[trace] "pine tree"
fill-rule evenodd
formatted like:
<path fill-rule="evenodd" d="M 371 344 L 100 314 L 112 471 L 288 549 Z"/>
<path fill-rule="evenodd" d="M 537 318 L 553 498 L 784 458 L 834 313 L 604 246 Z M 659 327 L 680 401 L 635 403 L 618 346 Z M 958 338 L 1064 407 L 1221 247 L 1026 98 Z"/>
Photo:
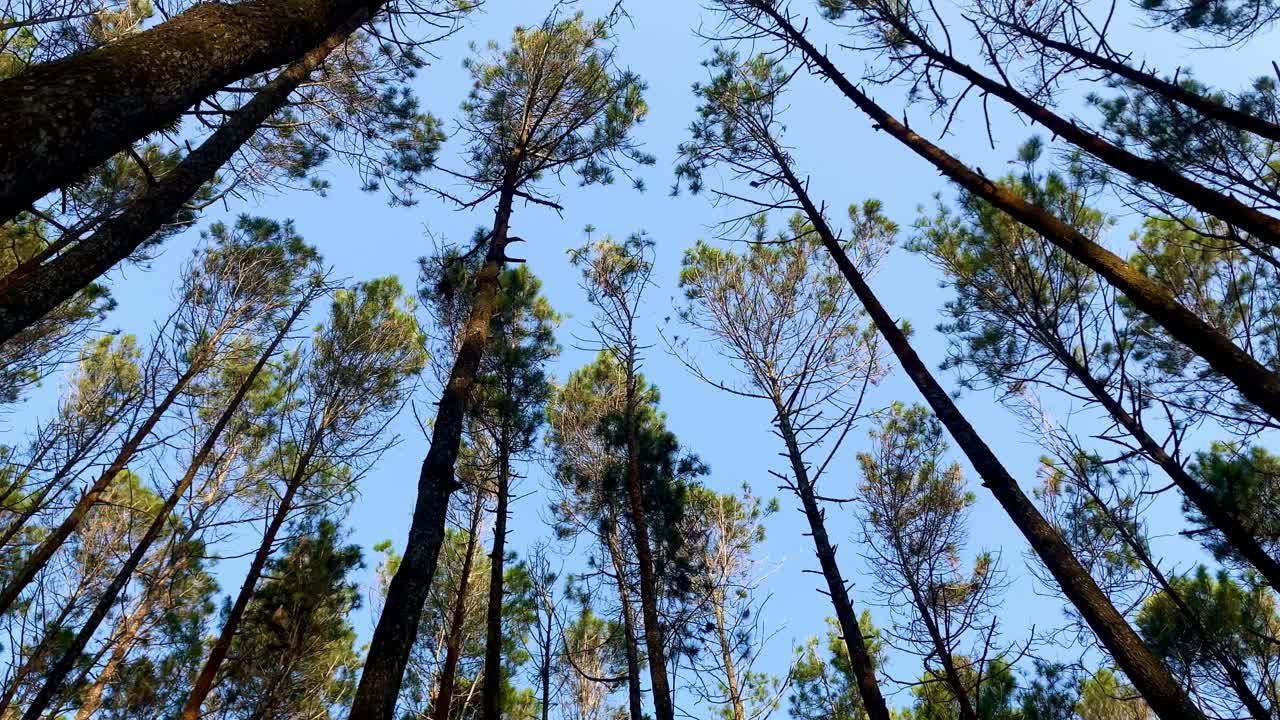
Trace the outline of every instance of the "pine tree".
<path fill-rule="evenodd" d="M 702 171 L 720 163 L 735 168 L 736 175 L 773 194 L 769 202 L 774 206 L 792 201 L 802 207 L 807 219 L 909 377 L 1013 521 L 1054 576 L 1056 581 L 1155 709 L 1167 720 L 1201 717 L 1202 713 L 1194 706 L 1163 663 L 1143 645 L 1137 635 L 1096 584 L 964 416 L 913 349 L 905 331 L 885 309 L 843 247 L 778 141 L 779 123 L 777 102 L 790 76 L 762 55 L 744 63 L 730 53 L 720 52 L 711 64 L 716 73 L 711 83 L 699 89 L 703 102 L 700 121 L 693 126 L 693 140 L 682 147 L 682 162 L 677 171 L 677 178 L 695 190 L 703 188 Z M 770 6 L 740 20 L 758 20 L 761 11 L 780 24 L 785 20 Z M 800 36 L 792 39 L 807 52 L 818 52 Z M 853 218 L 855 223 L 885 223 L 881 217 Z"/>
<path fill-rule="evenodd" d="M 540 179 L 574 173 L 585 182 L 610 183 L 613 169 L 653 161 L 638 151 L 628 134 L 646 113 L 639 78 L 616 67 L 607 24 L 577 16 L 566 19 L 551 17 L 538 27 L 517 29 L 507 50 L 489 47 L 490 56 L 467 63 L 476 85 L 463 108 L 470 170 L 462 176 L 478 190 L 478 196 L 466 203 L 469 208 L 496 197 L 495 221 L 485 240 L 469 252 L 484 257 L 470 286 L 460 290 L 468 295 L 466 321 L 462 323 L 456 358 L 442 391 L 430 448 L 423 462 L 413 520 L 399 570 L 389 587 L 385 606 L 373 638 L 351 715 L 360 720 L 390 720 L 419 615 L 428 593 L 444 531 L 444 514 L 457 483 L 453 473 L 472 400 L 472 391 L 487 345 L 498 296 L 500 271 L 508 259 L 511 220 L 516 199 L 555 206 L 552 202 L 538 197 Z"/>
<path fill-rule="evenodd" d="M 686 253 L 680 281 L 688 301 L 680 318 L 719 343 L 740 377 L 731 380 L 708 377 L 691 358 L 685 362 L 713 384 L 742 396 L 769 402 L 774 415 L 775 433 L 782 443 L 789 473 L 772 472 L 799 498 L 829 595 L 844 637 L 849 639 L 850 668 L 870 718 L 885 720 L 890 717 L 868 651 L 858 639 L 865 637 L 830 539 L 817 485 L 853 425 L 862 417 L 861 403 L 867 388 L 882 377 L 884 370 L 874 335 L 868 334 L 858 299 L 837 274 L 831 258 L 803 217 L 794 217 L 773 246 L 764 245 L 765 229 L 762 216 L 747 227 L 748 239 L 758 241 L 742 256 L 700 243 Z M 867 222 L 851 243 L 860 264 L 870 272 L 886 248 L 893 231 L 885 223 Z M 874 213 L 877 207 L 873 202 L 866 207 Z"/>

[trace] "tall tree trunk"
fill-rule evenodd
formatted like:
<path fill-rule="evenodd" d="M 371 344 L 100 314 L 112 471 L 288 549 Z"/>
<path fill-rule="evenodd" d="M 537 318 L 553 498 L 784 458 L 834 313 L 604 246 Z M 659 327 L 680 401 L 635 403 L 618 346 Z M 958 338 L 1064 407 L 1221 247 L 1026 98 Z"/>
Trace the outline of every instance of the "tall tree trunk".
<path fill-rule="evenodd" d="M 914 577 L 907 576 L 907 581 L 913 602 L 916 606 L 944 672 L 944 677 L 960 707 L 960 716 L 966 720 L 978 720 L 978 716 L 973 704 L 970 689 L 966 687 L 959 673 L 950 647 L 943 637 L 936 620 L 919 584 Z M 901 543 L 900 537 L 894 536 L 893 543 L 896 551 L 904 560 L 907 555 Z"/>
<path fill-rule="evenodd" d="M 25 589 L 35 578 L 39 572 L 84 520 L 90 511 L 106 494 L 117 475 L 124 471 L 165 414 L 201 369 L 201 363 L 191 362 L 162 399 L 152 409 L 142 424 L 124 443 L 110 464 L 98 477 L 63 520 L 26 559 L 22 567 L 0 594 L 0 615 L 9 611 Z"/>
<path fill-rule="evenodd" d="M 741 695 L 741 690 L 733 657 L 733 649 L 726 626 L 724 609 L 725 601 L 722 592 L 717 591 L 716 597 L 712 600 L 718 640 L 721 651 L 721 658 L 726 672 L 726 689 L 729 695 L 733 713 L 733 720 L 748 720 Z"/>
<path fill-rule="evenodd" d="M 300 301 L 239 386 L 220 415 L 183 475 L 153 519 L 147 530 L 105 590 L 71 644 L 64 651 L 45 677 L 45 684 L 24 715 L 24 720 L 39 720 L 52 701 L 61 690 L 67 676 L 75 666 L 84 650 L 113 607 L 155 541 L 171 521 L 170 516 L 215 447 L 223 432 L 237 412 L 250 389 L 293 325 L 309 304 L 309 300 Z"/>
<path fill-rule="evenodd" d="M 858 89 L 797 29 L 772 6 L 762 1 L 757 5 L 775 22 L 782 37 L 802 51 L 807 62 L 811 64 L 882 129 L 924 158 L 962 187 L 1036 231 L 1121 290 L 1132 302 L 1236 385 L 1243 395 L 1273 417 L 1280 419 L 1280 377 L 1268 370 L 1202 319 L 1184 307 L 1164 288 L 1069 225 L 996 183 L 982 176 L 905 126 Z"/>
<path fill-rule="evenodd" d="M 642 691 L 640 683 L 640 665 L 638 643 L 634 625 L 634 614 L 625 569 L 625 561 L 617 532 L 617 518 L 612 518 L 612 526 L 607 532 L 606 542 L 617 580 L 617 585 L 624 636 L 624 652 L 627 669 L 629 720 L 644 720 L 643 708 Z"/>
<path fill-rule="evenodd" d="M 1172 584 L 1149 553 L 1146 543 L 1135 535 L 1130 525 L 1117 516 L 1106 501 L 1096 491 L 1092 484 L 1080 484 L 1139 562 L 1146 568 L 1162 591 L 1174 605 L 1186 624 L 1204 643 L 1210 655 L 1221 667 L 1230 684 L 1255 720 L 1272 720 L 1272 714 L 1253 691 L 1239 667 L 1235 658 L 1215 641 L 1213 635 L 1197 615 L 1186 603 L 1185 599 Z"/>
<path fill-rule="evenodd" d="M 1140 421 L 1128 412 L 1114 396 L 1065 348 L 1051 339 L 1051 351 L 1071 376 L 1075 377 L 1116 422 L 1126 430 L 1152 462 L 1161 467 L 1183 494 L 1223 536 L 1267 581 L 1275 590 L 1280 591 L 1280 562 L 1266 551 L 1255 535 L 1245 528 L 1236 514 L 1219 502 L 1217 498 L 1192 477 L 1178 461 L 1167 453 L 1159 442 L 1148 433 Z"/>
<path fill-rule="evenodd" d="M 279 533 L 293 508 L 293 502 L 308 477 L 307 468 L 321 441 L 321 431 L 317 432 L 304 453 L 300 456 L 277 509 L 266 530 L 222 629 L 196 679 L 180 713 L 181 720 L 198 720 L 203 704 L 213 689 L 220 669 L 229 654 L 233 641 L 258 582 L 273 551 Z"/>
<path fill-rule="evenodd" d="M 482 720 L 501 720 L 502 647 L 503 643 L 502 625 L 505 547 L 510 486 L 510 440 L 504 422 L 498 444 L 499 462 L 496 496 L 495 525 L 491 558 L 490 581 L 486 619 L 486 640 L 483 679 L 482 706 Z"/>
<path fill-rule="evenodd" d="M 432 713 L 434 720 L 449 720 L 452 709 L 452 704 L 458 664 L 460 659 L 464 625 L 466 620 L 466 602 L 478 539 L 482 505 L 478 495 L 474 500 L 461 572 L 454 604 L 451 613 L 450 624 L 445 647 L 445 659 L 442 666 L 438 683 L 439 687 Z"/>
<path fill-rule="evenodd" d="M 1033 40 L 1044 47 L 1065 53 L 1097 69 L 1111 73 L 1175 102 L 1190 108 L 1209 118 L 1274 141 L 1280 141 L 1280 126 L 1265 119 L 1231 107 L 1210 96 L 1198 94 L 1170 81 L 1164 80 L 1155 75 L 1133 67 L 1126 63 L 1067 42 L 1056 40 L 1029 27 L 996 19 L 999 25 Z"/>
<path fill-rule="evenodd" d="M 485 261 L 474 280 L 472 305 L 463 332 L 461 345 L 440 399 L 430 447 L 422 465 L 418 483 L 418 494 L 407 542 L 398 571 L 389 583 L 384 608 L 375 630 L 350 713 L 351 720 L 394 720 L 394 709 L 424 603 L 430 590 L 443 540 L 449 498 L 458 486 L 454 473 L 463 427 L 471 402 L 471 391 L 485 350 L 499 290 L 499 277 L 504 263 L 518 167 L 513 161 L 505 172 Z"/>
<path fill-rule="evenodd" d="M 873 661 L 866 648 L 864 636 L 850 598 L 825 527 L 825 512 L 819 508 L 804 459 L 786 406 L 780 395 L 774 395 L 777 426 L 786 446 L 787 454 L 795 480 L 795 490 L 801 501 L 830 598 L 849 654 L 851 671 L 864 707 L 871 720 L 890 720 L 891 716 L 879 686 Z"/>
<path fill-rule="evenodd" d="M 643 487 L 640 475 L 637 381 L 634 358 L 629 357 L 627 364 L 627 421 L 626 436 L 627 464 L 626 478 L 632 529 L 639 571 L 641 609 L 656 720 L 674 720 L 674 708 L 667 672 L 664 641 L 659 622 L 657 603 L 657 583 L 647 521 Z"/>
<path fill-rule="evenodd" d="M 908 375 L 980 476 L 1058 583 L 1065 596 L 1073 603 L 1121 668 L 1162 720 L 1203 720 L 1203 716 L 1166 667 L 1141 640 L 1071 552 L 1058 531 L 1048 523 L 946 393 L 911 346 L 903 330 L 894 322 L 848 257 L 805 188 L 779 153 L 780 171 L 832 257 Z"/>
<path fill-rule="evenodd" d="M 258 130 L 264 121 L 285 105 L 290 94 L 322 64 L 331 51 L 343 44 L 368 16 L 368 11 L 362 7 L 345 20 L 338 29 L 280 73 L 226 120 L 212 135 L 117 216 L 104 222 L 92 235 L 49 262 L 18 278 L 7 278 L 0 290 L 0 344 L 12 338 L 127 258 L 177 213 Z M 195 6 L 189 13 L 212 7 L 243 8 L 253 2 L 231 6 L 209 3 Z M 278 3 L 283 0 L 257 0 Z"/>
<path fill-rule="evenodd" d="M 884 13 L 883 18 L 901 38 L 915 46 L 923 55 L 987 93 L 1002 99 L 1033 120 L 1116 169 L 1160 189 L 1202 211 L 1250 233 L 1259 240 L 1273 247 L 1280 247 L 1280 220 L 1250 206 L 1228 195 L 1190 180 L 1171 168 L 1156 161 L 1135 155 L 1049 110 L 1004 82 L 993 79 L 938 48 L 915 32 L 906 22 L 891 13 Z"/>
<path fill-rule="evenodd" d="M 172 124 L 187 108 L 229 84 L 299 59 L 360 11 L 366 18 L 383 4 L 375 0 L 250 0 L 238 3 L 213 2 L 198 4 L 169 21 L 91 51 L 31 68 L 11 79 L 0 81 L 0 107 L 6 107 L 5 123 L 0 124 L 0 222 L 9 220 L 49 192 L 73 182 L 114 155 L 128 149 L 133 142 Z"/>

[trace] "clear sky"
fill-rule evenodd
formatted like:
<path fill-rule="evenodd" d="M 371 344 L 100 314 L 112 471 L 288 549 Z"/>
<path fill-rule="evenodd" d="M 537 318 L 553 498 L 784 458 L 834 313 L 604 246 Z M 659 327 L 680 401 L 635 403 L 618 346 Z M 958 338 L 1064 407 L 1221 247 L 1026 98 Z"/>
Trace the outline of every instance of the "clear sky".
<path fill-rule="evenodd" d="M 619 28 L 620 58 L 648 81 L 649 116 L 637 134 L 658 163 L 642 172 L 650 190 L 640 195 L 625 184 L 591 189 L 547 186 L 566 208 L 562 216 L 544 207 L 517 207 L 512 231 L 529 242 L 516 248 L 544 283 L 545 294 L 566 319 L 561 336 L 566 350 L 553 369 L 559 379 L 590 358 L 571 347 L 571 332 L 582 333 L 590 312 L 564 251 L 581 243 L 586 224 L 618 237 L 644 228 L 657 242 L 657 288 L 650 292 L 644 336 L 653 343 L 644 372 L 660 387 L 670 426 L 683 443 L 711 466 L 710 486 L 725 493 L 748 481 L 760 495 L 780 497 L 784 509 L 770 520 L 763 554 L 782 566 L 769 579 L 768 625 L 780 629 L 767 659 L 768 670 L 784 673 L 795 642 L 820 631 L 831 610 L 816 575 L 801 573 L 816 566 L 797 505 L 765 471 L 782 465 L 766 408 L 700 384 L 663 351 L 655 328 L 672 310 L 681 251 L 699 238 L 712 239 L 715 223 L 732 211 L 711 206 L 707 197 L 668 196 L 675 146 L 685 138 L 695 105 L 689 86 L 705 76 L 699 63 L 711 50 L 694 32 L 701 23 L 713 21 L 696 2 L 652 0 L 627 3 L 635 24 Z M 464 213 L 430 197 L 411 208 L 390 208 L 381 195 L 360 193 L 358 180 L 342 165 L 333 162 L 324 169 L 333 185 L 326 198 L 296 191 L 229 207 L 230 211 L 294 220 L 302 237 L 319 248 L 340 275 L 359 280 L 393 273 L 412 287 L 418 258 L 433 248 L 428 233 L 464 242 L 475 227 L 491 223 L 492 206 Z M 835 209 L 870 197 L 883 200 L 886 214 L 903 226 L 905 243 L 919 204 L 931 204 L 934 192 L 953 193 L 930 166 L 881 133 L 829 86 L 804 76 L 792 87 L 787 136 L 800 168 L 812 176 L 812 193 Z M 348 523 L 354 540 L 367 548 L 365 580 L 371 580 L 375 558 L 368 546 L 386 538 L 402 548 L 426 443 L 407 412 L 394 425 L 403 438 L 366 477 Z M 490 0 L 459 34 L 433 48 L 439 57 L 415 82 L 424 106 L 451 123 L 470 83 L 461 66 L 470 42 L 507 41 L 514 25 L 539 22 L 552 0 Z M 1050 626 L 1061 620 L 1061 602 L 1043 595 L 1025 572 L 1026 545 L 1004 513 L 975 482 L 979 499 L 971 517 L 972 547 L 1001 551 L 1011 579 L 1002 615 L 1007 639 L 1019 640 L 1029 625 Z M 913 324 L 918 352 L 936 367 L 945 347 L 933 328 L 949 292 L 937 288 L 937 275 L 925 261 L 899 248 L 886 259 L 872 284 L 891 313 Z M 198 239 L 194 230 L 169 241 L 149 272 L 134 268 L 112 275 L 119 308 L 109 322 L 115 327 L 143 334 L 162 312 L 178 265 Z M 996 149 L 990 149 L 979 106 L 971 103 L 943 145 L 992 176 L 1003 173 L 1018 144 L 1036 132 L 993 99 L 991 109 Z M 1036 482 L 1037 443 L 1032 429 L 1024 428 L 986 392 L 962 395 L 960 407 L 1028 491 Z M 1272 35 L 1231 51 L 1197 51 L 1193 60 L 1200 79 L 1232 88 L 1271 70 L 1265 50 Z M 544 470 L 532 465 L 514 507 L 512 547 L 519 552 L 550 532 L 542 523 Z M 854 524 L 847 508 L 832 506 L 826 516 L 857 606 L 866 607 L 873 598 L 852 536 Z M 1161 31 L 1125 31 L 1116 40 L 1167 71 L 1190 59 L 1189 41 Z M 852 458 L 866 443 L 865 427 L 853 433 L 823 492 L 836 496 L 852 494 L 856 480 Z M 916 402 L 920 397 L 896 372 L 872 394 L 871 403 Z M 938 128 L 921 106 L 910 109 L 911 126 L 936 140 Z M 901 116 L 901 89 L 877 88 L 875 95 Z M 920 670 L 901 656 L 889 664 L 895 677 L 914 677 Z M 1123 217 L 1110 245 L 1123 250 L 1133 219 Z M 834 51 L 848 73 L 859 74 L 865 59 Z M 577 5 L 589 15 L 606 11 L 613 0 L 583 0 Z M 230 563 L 220 577 L 227 592 L 239 587 L 238 571 Z M 459 167 L 458 145 L 452 142 L 440 155 L 443 164 Z M 1176 503 L 1164 502 L 1157 523 L 1176 522 Z M 375 618 L 359 616 L 356 627 L 366 636 Z M 822 26 L 808 1 L 794 3 Z M 419 411 L 430 413 L 430 393 L 422 392 Z M 1066 107 L 1079 109 L 1078 95 L 1097 86 L 1082 87 Z M 939 370 L 944 385 L 955 388 L 954 378 Z M 910 701 L 904 692 L 890 699 L 896 705 Z M 230 216 L 219 209 L 202 223 Z M 883 609 L 872 608 L 877 619 L 887 623 Z M 818 36 L 834 38 L 826 27 Z"/>

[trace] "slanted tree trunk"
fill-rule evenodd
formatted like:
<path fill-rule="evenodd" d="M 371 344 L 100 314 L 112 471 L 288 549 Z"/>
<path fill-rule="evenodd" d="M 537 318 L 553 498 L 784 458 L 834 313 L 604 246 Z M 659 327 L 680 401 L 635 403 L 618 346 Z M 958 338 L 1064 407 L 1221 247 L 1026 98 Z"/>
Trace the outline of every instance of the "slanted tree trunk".
<path fill-rule="evenodd" d="M 901 38 L 915 46 L 923 55 L 987 93 L 1002 99 L 1034 121 L 1039 122 L 1054 133 L 1120 171 L 1160 189 L 1210 215 L 1215 216 L 1251 234 L 1259 240 L 1273 247 L 1280 247 L 1280 220 L 1250 206 L 1230 196 L 1189 179 L 1166 165 L 1131 153 L 1053 112 L 1007 84 L 987 76 L 921 37 L 902 19 L 887 12 L 883 18 Z"/>
<path fill-rule="evenodd" d="M 657 587 L 644 499 L 639 455 L 637 382 L 634 357 L 627 357 L 626 436 L 627 465 L 626 476 L 630 515 L 639 572 L 641 609 L 656 720 L 674 720 L 674 708 L 667 672 L 664 640 L 659 621 L 657 605 Z"/>
<path fill-rule="evenodd" d="M 849 654 L 851 670 L 863 705 L 871 720 L 890 720 L 891 716 L 885 700 L 880 690 L 872 659 L 866 648 L 864 636 L 850 598 L 825 527 L 825 512 L 819 508 L 804 459 L 788 412 L 781 396 L 775 393 L 773 399 L 779 432 L 786 446 L 786 452 L 795 481 L 795 490 L 801 501 L 830 598 Z"/>
<path fill-rule="evenodd" d="M 631 601 L 631 595 L 626 578 L 624 557 L 617 531 L 617 517 L 611 518 L 612 526 L 607 530 L 606 539 L 607 547 L 617 580 L 617 587 L 624 634 L 624 651 L 627 668 L 628 692 L 628 707 L 630 720 L 643 720 L 643 710 L 642 691 L 640 683 L 640 667 L 638 643 L 634 625 L 634 612 Z"/>
<path fill-rule="evenodd" d="M 1075 356 L 1059 343 L 1051 340 L 1049 344 L 1054 355 L 1071 376 L 1075 377 L 1116 422 L 1128 432 L 1151 461 L 1161 467 L 1183 494 L 1223 536 L 1231 546 L 1259 572 L 1275 590 L 1280 591 L 1280 563 L 1259 543 L 1258 538 L 1242 525 L 1238 517 L 1191 476 L 1179 462 L 1165 451 L 1162 445 L 1151 436 L 1139 420 L 1129 413 L 1101 382 L 1094 378 Z"/>
<path fill-rule="evenodd" d="M 255 591 L 256 585 L 262 574 L 273 550 L 279 533 L 293 508 L 294 500 L 308 477 L 307 468 L 321 443 L 322 430 L 317 433 L 299 458 L 285 491 L 261 541 L 222 629 L 196 679 L 180 714 L 181 720 L 198 720 L 203 704 L 213 689 L 220 669 L 229 654 L 236 633 Z"/>
<path fill-rule="evenodd" d="M 66 476 L 88 453 L 93 444 L 85 442 L 80 451 L 66 458 L 37 492 L 26 497 L 23 501 L 27 508 L 13 517 L 0 534 L 0 548 L 6 547 L 21 530 L 38 514 L 65 491 L 72 484 Z M 38 463 L 40 459 L 34 459 L 32 465 Z M 42 448 L 41 455 L 46 451 Z"/>
<path fill-rule="evenodd" d="M 490 582 L 486 615 L 486 640 L 483 679 L 482 706 L 482 720 L 501 720 L 502 644 L 502 616 L 504 597 L 504 571 L 505 545 L 510 488 L 510 444 L 505 422 L 498 443 L 499 462 L 496 495 L 495 525 L 491 557 Z"/>
<path fill-rule="evenodd" d="M 1222 669 L 1232 687 L 1254 720 L 1271 720 L 1272 713 L 1254 692 L 1235 659 L 1213 639 L 1213 634 L 1205 626 L 1198 615 L 1187 605 L 1185 600 L 1151 556 L 1145 543 L 1135 535 L 1129 524 L 1115 514 L 1108 503 L 1096 491 L 1090 483 L 1079 484 L 1103 514 L 1124 543 L 1155 580 L 1161 590 L 1175 606 L 1186 624 L 1205 644 L 1209 655 Z"/>
<path fill-rule="evenodd" d="M 463 629 L 466 619 L 466 603 L 479 532 L 482 509 L 480 498 L 476 497 L 470 520 L 468 535 L 455 601 L 451 611 L 450 624 L 445 647 L 445 658 L 440 673 L 438 692 L 434 702 L 433 713 L 434 720 L 449 720 L 452 709 L 452 704 L 458 664 L 460 660 Z"/>
<path fill-rule="evenodd" d="M 191 362 L 164 396 L 134 433 L 125 441 L 110 464 L 98 477 L 59 525 L 40 544 L 28 557 L 0 596 L 0 615 L 8 612 L 26 588 L 57 551 L 80 525 L 94 506 L 101 500 L 118 474 L 124 471 L 165 414 L 200 370 L 200 362 Z"/>
<path fill-rule="evenodd" d="M 839 268 L 908 375 L 980 476 L 1058 583 L 1065 596 L 1072 602 L 1149 705 L 1164 720 L 1203 720 L 1203 716 L 1172 675 L 1166 666 L 1154 655 L 1077 560 L 1057 530 L 1048 523 L 939 384 L 911 346 L 903 330 L 893 320 L 848 257 L 805 188 L 775 146 L 781 174 Z"/>
<path fill-rule="evenodd" d="M 1183 306 L 1165 289 L 1118 257 L 1044 210 L 1022 199 L 1009 190 L 975 172 L 901 123 L 853 85 L 823 53 L 769 3 L 760 2 L 757 7 L 773 20 L 783 38 L 801 50 L 807 62 L 816 68 L 882 129 L 924 158 L 962 187 L 1036 231 L 1119 289 L 1139 308 L 1235 384 L 1243 395 L 1273 417 L 1280 419 L 1280 377 L 1268 370 L 1202 319 Z"/>
<path fill-rule="evenodd" d="M 998 24 L 1047 48 L 1065 53 L 1095 68 L 1116 75 L 1159 95 L 1190 108 L 1209 118 L 1274 141 L 1280 141 L 1280 126 L 1265 119 L 1233 108 L 1212 97 L 1198 94 L 1172 82 L 1164 80 L 1153 74 L 1133 67 L 1124 62 L 1088 50 L 1072 43 L 1060 41 L 1022 25 L 995 19 Z"/>
<path fill-rule="evenodd" d="M 979 720 L 971 696 L 970 689 L 966 687 L 960 676 L 950 647 L 944 638 L 931 608 L 916 577 L 908 571 L 904 575 L 914 603 L 929 636 L 935 652 L 944 672 L 944 677 L 960 707 L 960 716 L 966 720 Z M 909 556 L 903 546 L 900 535 L 895 531 L 892 540 L 896 553 L 904 560 Z"/>
<path fill-rule="evenodd" d="M 10 339 L 130 256 L 182 208 L 253 135 L 270 116 L 284 106 L 290 94 L 368 18 L 368 11 L 362 7 L 342 22 L 338 29 L 280 73 L 231 116 L 212 135 L 117 216 L 104 222 L 92 235 L 54 259 L 18 277 L 6 277 L 0 288 L 0 344 Z M 214 2 L 195 6 L 189 13 L 212 7 L 226 7 Z M 278 3 L 282 0 L 257 0 Z M 253 2 L 228 7 L 243 7 Z"/>
<path fill-rule="evenodd" d="M 472 307 L 463 330 L 461 345 L 440 399 L 430 447 L 422 465 L 418 483 L 418 494 L 407 542 L 398 571 L 389 583 L 384 608 L 375 630 L 350 713 L 351 720 L 394 720 L 394 709 L 424 603 L 429 593 L 443 539 L 449 499 L 458 486 L 454 473 L 463 427 L 471 402 L 471 391 L 485 350 L 499 290 L 499 277 L 504 263 L 518 167 L 513 161 L 507 168 L 501 188 L 485 262 L 474 279 Z"/>
<path fill-rule="evenodd" d="M 7 221 L 49 192 L 73 182 L 114 155 L 128 149 L 132 143 L 173 123 L 194 103 L 241 79 L 296 61 L 360 11 L 366 19 L 383 4 L 377 0 L 250 0 L 238 3 L 213 2 L 198 4 L 169 21 L 85 53 L 31 68 L 11 79 L 0 81 L 0 107 L 6 108 L 5 122 L 0 125 L 0 222 Z"/>
<path fill-rule="evenodd" d="M 551 670 L 552 654 L 551 643 L 552 639 L 549 626 L 548 628 L 543 649 L 543 665 L 540 676 L 541 696 L 541 720 L 549 720 L 549 713 L 551 701 Z"/>
<path fill-rule="evenodd" d="M 85 648 L 113 607 L 155 541 L 171 521 L 170 516 L 217 444 L 223 432 L 238 411 L 245 397 L 272 356 L 309 303 L 304 301 L 298 303 L 288 320 L 282 324 L 274 338 L 242 381 L 213 426 L 182 477 L 168 496 L 162 508 L 158 509 L 150 525 L 105 590 L 76 636 L 45 676 L 44 685 L 23 716 L 24 720 L 39 720 L 62 688 L 67 676 L 74 668 Z"/>

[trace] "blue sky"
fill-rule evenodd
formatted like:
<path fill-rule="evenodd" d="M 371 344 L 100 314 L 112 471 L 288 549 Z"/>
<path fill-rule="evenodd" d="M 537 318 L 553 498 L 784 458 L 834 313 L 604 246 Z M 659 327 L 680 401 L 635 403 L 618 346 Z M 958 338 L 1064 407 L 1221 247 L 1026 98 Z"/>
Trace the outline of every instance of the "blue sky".
<path fill-rule="evenodd" d="M 658 162 L 641 173 L 651 189 L 641 195 L 625 185 L 587 188 L 546 186 L 566 208 L 561 216 L 544 207 L 517 207 L 512 231 L 529 241 L 517 249 L 544 283 L 546 296 L 566 318 L 561 337 L 566 350 L 553 369 L 560 379 L 590 356 L 571 347 L 571 332 L 582 333 L 590 312 L 564 251 L 581 243 L 586 224 L 618 237 L 644 228 L 657 242 L 657 287 L 648 296 L 646 336 L 653 344 L 644 371 L 660 388 L 671 429 L 712 468 L 708 484 L 725 493 L 748 481 L 762 496 L 779 496 L 784 509 L 770 520 L 763 554 L 782 567 L 770 577 L 769 625 L 782 628 L 769 655 L 768 670 L 784 673 L 795 641 L 821 631 L 830 609 L 814 575 L 801 572 L 816 567 L 796 504 L 765 471 L 781 466 L 766 407 L 701 385 L 663 351 L 655 328 L 672 310 L 681 251 L 698 239 L 712 239 L 716 222 L 734 211 L 711 206 L 707 197 L 668 197 L 675 146 L 684 139 L 695 105 L 689 86 L 705 76 L 699 63 L 711 50 L 693 31 L 709 19 L 697 3 L 650 0 L 628 4 L 635 24 L 619 28 L 620 59 L 647 80 L 650 115 L 636 135 Z M 229 210 L 294 221 L 302 237 L 319 248 L 340 275 L 359 280 L 393 273 L 411 287 L 416 274 L 415 259 L 433 248 L 427 233 L 462 242 L 493 217 L 491 205 L 465 213 L 428 197 L 413 208 L 390 208 L 382 196 L 361 193 L 353 173 L 335 162 L 324 170 L 333 185 L 326 198 L 301 192 L 262 197 Z M 918 206 L 932 204 L 931 194 L 952 192 L 926 163 L 872 128 L 867 120 L 832 89 L 812 77 L 801 77 L 792 90 L 788 138 L 800 167 L 812 177 L 813 194 L 835 209 L 870 197 L 884 201 L 886 214 L 904 227 L 904 243 Z M 425 442 L 407 412 L 394 425 L 403 438 L 366 477 L 348 523 L 354 540 L 367 548 L 367 581 L 376 559 L 368 547 L 384 538 L 403 545 Z M 506 41 L 514 25 L 540 21 L 551 0 L 491 1 L 457 36 L 434 48 L 440 58 L 417 78 L 416 88 L 425 107 L 446 120 L 448 129 L 470 85 L 461 65 L 469 42 Z M 974 483 L 979 499 L 971 517 L 972 547 L 1001 551 L 1011 579 L 1002 615 L 1007 639 L 1016 641 L 1031 624 L 1045 627 L 1060 622 L 1061 602 L 1041 593 L 1025 572 L 1025 544 L 997 505 Z M 890 312 L 914 325 L 918 352 L 936 366 L 945 348 L 933 328 L 948 293 L 938 288 L 932 267 L 899 247 L 886 259 L 872 283 Z M 198 238 L 194 231 L 170 240 L 149 271 L 133 268 L 112 275 L 119 307 L 110 324 L 143 335 L 162 311 L 177 267 Z M 961 408 L 1025 488 L 1034 486 L 1039 451 L 1033 434 L 983 392 L 961 396 Z M 990 149 L 978 105 L 970 105 L 944 143 L 950 151 L 999 175 L 1019 144 L 1036 131 L 992 100 L 994 150 Z M 1265 38 L 1229 51 L 1197 51 L 1193 60 L 1200 79 L 1231 88 L 1269 70 Z M 542 468 L 531 466 L 514 509 L 512 547 L 519 552 L 548 533 L 543 517 Z M 1114 39 L 1165 70 L 1191 60 L 1190 41 L 1164 32 L 1125 30 Z M 860 608 L 872 599 L 852 535 L 854 524 L 848 510 L 833 506 L 828 512 L 829 531 L 841 545 L 840 559 Z M 854 489 L 853 454 L 865 445 L 865 429 L 853 433 L 824 492 L 848 496 Z M 872 404 L 919 400 L 914 389 L 897 373 L 874 391 Z M 909 111 L 912 127 L 936 139 L 938 129 L 922 107 Z M 880 87 L 874 93 L 890 110 L 902 114 L 900 90 Z M 889 666 L 895 677 L 915 676 L 914 660 L 898 657 Z M 1122 216 L 1111 246 L 1122 250 L 1134 218 Z M 1176 502 L 1163 502 L 1156 527 L 1176 524 Z M 842 66 L 852 75 L 862 70 L 864 59 L 836 51 Z M 588 14 L 606 11 L 612 0 L 583 0 L 577 5 Z M 237 570 L 229 563 L 223 577 L 224 590 L 238 588 Z M 460 165 L 457 142 L 442 151 L 443 164 Z M 1169 545 L 1191 562 L 1196 553 L 1185 545 Z M 356 626 L 366 634 L 375 618 L 360 617 Z M 795 3 L 820 25 L 809 2 Z M 956 387 L 952 376 L 938 371 L 945 386 Z M 429 410 L 429 393 L 423 392 L 419 407 Z M 1079 92 L 1064 105 L 1079 109 Z M 902 693 L 890 699 L 895 705 L 908 702 Z M 229 216 L 220 210 L 204 222 Z"/>

